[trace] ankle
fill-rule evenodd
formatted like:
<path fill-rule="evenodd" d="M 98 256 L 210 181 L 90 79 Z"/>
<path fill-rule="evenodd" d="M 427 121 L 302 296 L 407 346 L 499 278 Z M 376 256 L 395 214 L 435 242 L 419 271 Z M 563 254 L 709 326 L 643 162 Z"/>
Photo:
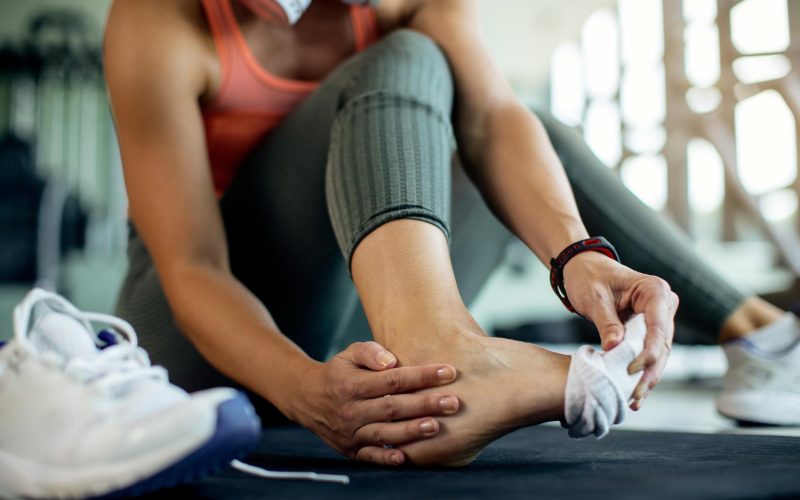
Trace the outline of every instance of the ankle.
<path fill-rule="evenodd" d="M 719 342 L 723 343 L 727 341 L 748 337 L 755 331 L 776 321 L 782 317 L 784 312 L 780 309 L 767 302 L 762 299 L 755 297 L 750 297 L 743 302 L 724 322 L 719 335 Z"/>
<path fill-rule="evenodd" d="M 415 364 L 434 361 L 425 358 L 446 352 L 448 347 L 460 342 L 469 340 L 474 337 L 483 337 L 488 336 L 464 307 L 462 311 L 457 309 L 432 311 L 420 314 L 409 314 L 395 315 L 389 320 L 380 322 L 373 327 L 373 338 L 398 356 L 401 362 L 407 364 Z M 447 360 L 439 360 L 436 362 L 444 362 Z"/>

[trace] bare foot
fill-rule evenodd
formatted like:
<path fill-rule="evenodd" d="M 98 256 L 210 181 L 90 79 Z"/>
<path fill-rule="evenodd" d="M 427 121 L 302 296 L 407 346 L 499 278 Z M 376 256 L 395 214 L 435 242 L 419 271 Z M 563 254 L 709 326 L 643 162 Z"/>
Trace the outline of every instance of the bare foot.
<path fill-rule="evenodd" d="M 418 220 L 402 219 L 384 224 L 372 232 L 359 244 L 352 257 L 352 274 L 374 338 L 397 356 L 401 364 L 414 365 L 431 362 L 453 364 L 459 372 L 457 381 L 447 387 L 448 393 L 458 396 L 462 404 L 454 416 L 437 417 L 440 427 L 438 434 L 431 439 L 401 447 L 411 463 L 422 465 L 463 465 L 472 461 L 489 442 L 519 427 L 563 418 L 565 389 L 570 357 L 553 353 L 529 344 L 485 336 L 462 301 L 452 268 L 447 240 L 442 232 L 432 224 Z"/>
<path fill-rule="evenodd" d="M 563 418 L 564 393 L 570 358 L 527 343 L 486 336 L 475 323 L 467 327 L 461 327 L 447 333 L 434 329 L 424 330 L 441 332 L 431 337 L 395 342 L 387 339 L 388 347 L 405 365 L 416 365 L 434 361 L 453 364 L 459 371 L 458 380 L 447 388 L 461 400 L 460 410 L 456 415 L 436 418 L 440 423 L 440 431 L 435 438 L 407 445 L 402 447 L 410 462 L 417 465 L 438 465 L 457 466 L 469 464 L 491 442 L 501 436 L 518 428 Z"/>

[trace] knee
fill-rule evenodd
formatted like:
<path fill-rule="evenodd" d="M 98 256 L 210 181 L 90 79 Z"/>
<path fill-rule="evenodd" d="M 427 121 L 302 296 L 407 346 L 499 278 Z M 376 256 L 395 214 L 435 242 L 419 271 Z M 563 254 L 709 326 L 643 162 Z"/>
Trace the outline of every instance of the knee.
<path fill-rule="evenodd" d="M 571 128 L 556 118 L 546 107 L 531 103 L 527 103 L 526 107 L 536 118 L 541 124 L 547 133 L 552 137 L 553 132 L 563 129 L 567 129 Z"/>
<path fill-rule="evenodd" d="M 362 59 L 365 64 L 361 69 L 354 93 L 359 94 L 378 92 L 411 96 L 423 100 L 432 100 L 450 103 L 453 97 L 454 89 L 452 73 L 446 56 L 437 44 L 424 34 L 408 29 L 401 29 L 391 33 L 362 54 Z"/>
<path fill-rule="evenodd" d="M 430 37 L 417 31 L 409 29 L 400 29 L 383 38 L 379 44 L 383 45 L 387 52 L 383 57 L 392 57 L 417 66 L 428 65 L 437 72 L 450 76 L 450 69 L 446 56 L 439 46 Z"/>
<path fill-rule="evenodd" d="M 534 106 L 529 106 L 530 111 L 537 117 L 545 130 L 553 146 L 565 167 L 569 168 L 567 156 L 573 154 L 578 146 L 582 150 L 586 147 L 580 131 L 576 128 L 568 125 L 561 121 L 553 115 L 546 109 Z"/>

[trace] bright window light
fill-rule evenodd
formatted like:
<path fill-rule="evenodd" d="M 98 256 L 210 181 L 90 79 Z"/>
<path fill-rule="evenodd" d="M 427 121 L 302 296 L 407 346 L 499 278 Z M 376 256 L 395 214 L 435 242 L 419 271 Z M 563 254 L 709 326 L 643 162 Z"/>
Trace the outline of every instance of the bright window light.
<path fill-rule="evenodd" d="M 691 87 L 686 94 L 686 101 L 691 110 L 697 113 L 707 113 L 712 111 L 718 107 L 721 101 L 721 94 L 718 88 L 714 87 L 708 88 L 703 88 Z"/>
<path fill-rule="evenodd" d="M 663 58 L 664 48 L 662 4 L 662 0 L 618 0 L 618 10 L 620 26 L 620 38 L 623 63 L 627 66 L 632 64 L 647 66 L 656 64 Z"/>
<path fill-rule="evenodd" d="M 572 126 L 581 124 L 584 107 L 585 95 L 581 53 L 579 45 L 575 42 L 569 41 L 560 44 L 555 50 L 552 58 L 550 87 L 551 97 L 551 110 L 556 118 Z"/>
<path fill-rule="evenodd" d="M 744 0 L 732 8 L 730 13 L 731 19 L 732 41 L 735 47 L 742 53 L 746 54 L 772 52 L 779 52 L 784 50 L 790 45 L 790 38 L 788 18 L 787 0 Z"/>
<path fill-rule="evenodd" d="M 793 117 L 784 100 L 776 91 L 769 90 L 760 93 L 739 103 L 736 107 L 735 118 L 737 145 L 738 171 L 745 188 L 751 193 L 756 195 L 787 186 L 796 179 L 797 171 L 797 164 L 795 140 L 795 125 Z"/>
<path fill-rule="evenodd" d="M 684 19 L 688 22 L 694 22 L 711 23 L 716 19 L 717 13 L 717 9 L 716 0 L 683 0 L 682 6 Z"/>
<path fill-rule="evenodd" d="M 617 22 L 614 12 L 609 9 L 603 9 L 592 14 L 584 25 L 582 36 L 584 60 L 586 69 L 586 84 L 589 95 L 596 98 L 611 98 L 616 94 L 619 84 L 619 74 L 620 70 L 619 57 L 619 49 L 617 41 Z"/>
<path fill-rule="evenodd" d="M 667 163 L 663 156 L 647 155 L 629 157 L 624 161 L 621 167 L 621 175 L 623 182 L 635 195 L 652 208 L 659 211 L 663 209 L 667 200 Z"/>
<path fill-rule="evenodd" d="M 719 35 L 716 25 L 693 22 L 685 30 L 685 56 L 686 76 L 693 85 L 700 87 L 711 87 L 719 80 L 720 72 Z"/>
<path fill-rule="evenodd" d="M 789 59 L 783 55 L 769 55 L 763 56 L 740 57 L 733 62 L 733 69 L 738 79 L 744 83 L 752 83 L 770 80 L 780 78 L 787 75 L 791 70 L 792 65 Z"/>
<path fill-rule="evenodd" d="M 655 154 L 660 152 L 663 148 L 666 142 L 666 131 L 661 127 L 657 127 L 646 129 L 628 129 L 625 134 L 625 144 L 628 149 L 637 154 Z"/>
<path fill-rule="evenodd" d="M 584 136 L 587 143 L 600 160 L 607 166 L 612 167 L 618 164 L 622 155 L 620 114 L 616 106 L 612 101 L 593 101 L 587 110 L 584 126 Z"/>
<path fill-rule="evenodd" d="M 762 214 L 767 220 L 776 222 L 788 219 L 796 213 L 798 208 L 798 201 L 797 194 L 793 191 L 789 189 L 783 189 L 762 196 L 759 200 L 759 207 Z"/>
<path fill-rule="evenodd" d="M 660 125 L 664 120 L 666 113 L 665 80 L 663 66 L 655 66 L 627 70 L 623 78 L 621 92 L 621 103 L 623 120 L 627 125 L 638 128 L 651 128 Z"/>
<path fill-rule="evenodd" d="M 687 158 L 689 182 L 689 199 L 692 210 L 701 213 L 710 213 L 716 211 L 721 206 L 724 196 L 724 169 L 722 161 L 716 149 L 707 141 L 703 139 L 691 139 L 687 147 Z"/>

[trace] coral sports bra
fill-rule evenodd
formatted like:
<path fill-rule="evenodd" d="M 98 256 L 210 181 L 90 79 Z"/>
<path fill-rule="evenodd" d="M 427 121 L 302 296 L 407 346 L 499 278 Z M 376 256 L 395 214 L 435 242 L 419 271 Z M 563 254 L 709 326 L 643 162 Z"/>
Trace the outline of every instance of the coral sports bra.
<path fill-rule="evenodd" d="M 216 196 L 220 197 L 230 184 L 240 164 L 247 154 L 318 86 L 319 82 L 286 79 L 269 73 L 256 59 L 250 50 L 240 29 L 229 0 L 201 0 L 210 26 L 222 72 L 222 84 L 214 101 L 202 109 L 208 153 Z M 380 37 L 374 10 L 367 6 L 350 6 L 350 16 L 354 34 L 356 51 L 362 51 Z"/>

